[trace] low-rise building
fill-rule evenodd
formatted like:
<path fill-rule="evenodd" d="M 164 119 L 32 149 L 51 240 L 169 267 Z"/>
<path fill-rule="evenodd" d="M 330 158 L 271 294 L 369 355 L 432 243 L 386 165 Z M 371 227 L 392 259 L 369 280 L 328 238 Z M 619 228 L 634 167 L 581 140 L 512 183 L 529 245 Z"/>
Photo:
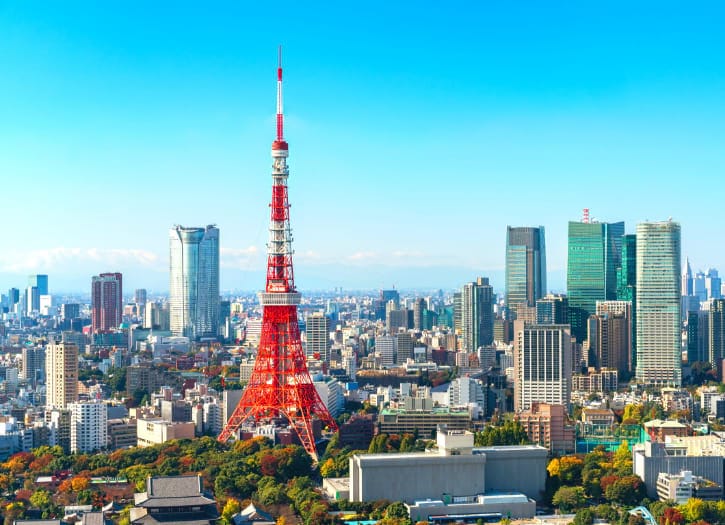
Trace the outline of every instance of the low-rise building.
<path fill-rule="evenodd" d="M 681 437 L 689 436 L 690 431 L 689 427 L 686 425 L 677 421 L 669 420 L 662 420 L 656 419 L 644 423 L 645 430 L 649 435 L 651 440 L 654 441 L 664 442 L 668 436 Z"/>
<path fill-rule="evenodd" d="M 469 410 L 443 407 L 433 407 L 427 410 L 410 410 L 405 408 L 391 409 L 383 409 L 378 416 L 378 424 L 380 433 L 394 434 L 413 433 L 417 431 L 420 436 L 427 437 L 435 434 L 438 425 L 445 425 L 452 430 L 467 430 L 471 428 L 472 422 Z"/>
<path fill-rule="evenodd" d="M 454 502 L 458 497 L 469 498 L 492 492 L 517 492 L 533 500 L 541 498 L 545 487 L 547 451 L 544 447 L 533 445 L 473 448 L 473 434 L 469 432 L 452 430 L 441 427 L 438 433 L 438 452 L 387 454 L 365 454 L 355 455 L 350 458 L 350 501 L 370 501 L 389 498 L 394 493 L 395 498 L 409 504 L 428 499 L 438 499 L 447 494 Z"/>
<path fill-rule="evenodd" d="M 574 427 L 567 422 L 566 406 L 543 403 L 533 403 L 530 409 L 517 413 L 515 417 L 524 428 L 530 442 L 546 447 L 551 453 L 566 454 L 575 452 L 575 434 Z"/>
<path fill-rule="evenodd" d="M 708 501 L 717 501 L 722 499 L 723 493 L 723 489 L 722 485 L 711 481 L 699 476 L 694 476 L 691 471 L 683 471 L 678 474 L 671 474 L 664 472 L 660 472 L 657 481 L 657 493 L 661 501 L 666 501 L 671 500 L 678 504 L 684 504 L 691 498 L 696 498 Z"/>
<path fill-rule="evenodd" d="M 195 436 L 195 424 L 192 422 L 169 422 L 159 418 L 147 419 L 141 418 L 137 420 L 137 446 L 144 447 L 162 443 L 174 439 L 193 439 Z"/>
<path fill-rule="evenodd" d="M 134 506 L 130 512 L 130 520 L 132 525 L 154 525 L 164 523 L 204 525 L 211 525 L 217 522 L 218 514 L 215 500 L 203 488 L 201 476 L 148 476 L 146 492 L 134 494 Z"/>

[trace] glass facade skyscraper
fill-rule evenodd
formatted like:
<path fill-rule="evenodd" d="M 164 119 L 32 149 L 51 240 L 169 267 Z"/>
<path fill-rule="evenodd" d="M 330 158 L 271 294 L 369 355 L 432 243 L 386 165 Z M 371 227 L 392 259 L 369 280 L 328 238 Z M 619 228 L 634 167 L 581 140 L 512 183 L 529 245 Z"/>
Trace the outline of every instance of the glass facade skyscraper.
<path fill-rule="evenodd" d="M 203 228 L 176 226 L 170 230 L 170 292 L 169 296 L 170 318 L 170 328 L 173 334 L 198 339 L 204 337 L 217 337 L 219 322 L 219 230 L 214 225 Z"/>
<path fill-rule="evenodd" d="M 493 341 L 493 288 L 489 283 L 488 278 L 479 277 L 477 281 L 465 284 L 461 292 L 461 318 L 462 350 L 469 352 L 476 352 L 479 346 L 490 345 Z"/>
<path fill-rule="evenodd" d="M 637 224 L 636 235 L 636 280 L 637 286 L 636 301 L 637 323 L 636 331 L 637 353 L 636 380 L 646 384 L 667 384 L 680 386 L 682 381 L 681 372 L 681 334 L 680 330 L 681 286 L 681 233 L 679 223 L 668 221 L 643 223 Z"/>
<path fill-rule="evenodd" d="M 515 312 L 518 305 L 535 306 L 537 301 L 547 293 L 546 284 L 545 231 L 543 226 L 535 227 L 514 227 L 508 226 L 506 244 L 506 271 L 505 294 L 506 307 Z"/>
<path fill-rule="evenodd" d="M 629 364 L 630 370 L 634 370 L 636 365 L 636 340 L 635 336 L 636 332 L 636 234 L 629 234 L 622 237 L 621 263 L 617 270 L 617 301 L 631 301 L 631 319 L 632 333 L 630 338 L 631 344 L 631 361 Z"/>
<path fill-rule="evenodd" d="M 597 222 L 569 222 L 568 233 L 567 295 L 569 300 L 571 332 L 579 343 L 587 337 L 587 318 L 595 313 L 597 301 L 613 300 L 617 299 L 617 275 L 616 270 L 621 264 L 621 256 L 622 238 L 624 234 L 624 222 L 609 223 Z"/>

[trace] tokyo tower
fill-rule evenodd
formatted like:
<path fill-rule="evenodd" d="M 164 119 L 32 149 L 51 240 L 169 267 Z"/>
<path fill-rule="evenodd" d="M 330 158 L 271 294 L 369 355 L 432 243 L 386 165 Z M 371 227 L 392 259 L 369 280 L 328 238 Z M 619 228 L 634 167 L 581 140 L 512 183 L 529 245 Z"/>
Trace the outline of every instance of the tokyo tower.
<path fill-rule="evenodd" d="M 225 442 L 236 433 L 242 424 L 278 418 L 286 419 L 297 434 L 302 445 L 313 458 L 317 458 L 312 422 L 314 415 L 332 430 L 336 430 L 337 426 L 316 390 L 309 374 L 301 343 L 297 314 L 297 309 L 301 296 L 295 288 L 292 259 L 292 237 L 290 224 L 287 180 L 289 173 L 287 164 L 288 146 L 283 133 L 282 80 L 281 47 L 277 75 L 277 104 L 276 139 L 272 144 L 272 191 L 266 284 L 265 291 L 259 294 L 260 303 L 263 307 L 262 328 L 259 347 L 253 371 L 240 401 L 218 438 L 219 441 Z"/>

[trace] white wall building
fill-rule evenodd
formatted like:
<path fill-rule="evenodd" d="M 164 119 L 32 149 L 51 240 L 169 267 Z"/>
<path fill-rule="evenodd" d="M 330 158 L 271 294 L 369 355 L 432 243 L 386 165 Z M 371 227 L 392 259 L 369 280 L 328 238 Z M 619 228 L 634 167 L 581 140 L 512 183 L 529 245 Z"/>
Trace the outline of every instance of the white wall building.
<path fill-rule="evenodd" d="M 107 408 L 105 404 L 98 402 L 78 402 L 67 405 L 71 415 L 71 452 L 90 452 L 104 449 L 107 445 Z"/>

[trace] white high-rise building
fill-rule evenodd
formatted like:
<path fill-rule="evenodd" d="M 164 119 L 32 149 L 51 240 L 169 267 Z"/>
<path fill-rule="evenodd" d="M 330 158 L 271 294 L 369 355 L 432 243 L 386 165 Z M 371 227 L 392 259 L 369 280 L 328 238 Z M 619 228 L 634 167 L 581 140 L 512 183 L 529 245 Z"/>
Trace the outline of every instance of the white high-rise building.
<path fill-rule="evenodd" d="M 313 381 L 314 386 L 322 401 L 323 402 L 333 418 L 338 416 L 344 408 L 345 403 L 343 387 L 336 379 L 328 377 L 323 379 Z"/>
<path fill-rule="evenodd" d="M 170 314 L 170 329 L 174 335 L 198 339 L 204 337 L 216 337 L 218 333 L 219 315 L 219 229 L 211 225 L 203 228 L 177 226 L 170 230 L 170 292 L 169 296 Z"/>
<path fill-rule="evenodd" d="M 75 403 L 78 399 L 78 346 L 72 343 L 65 342 L 48 345 L 45 350 L 46 366 L 46 407 L 51 408 L 65 408 L 71 403 Z"/>
<path fill-rule="evenodd" d="M 68 406 L 71 416 L 71 452 L 92 452 L 106 448 L 107 444 L 107 409 L 106 405 L 100 402 L 95 401 L 91 402 L 84 402 L 70 403 Z"/>
<path fill-rule="evenodd" d="M 485 394 L 482 386 L 480 382 L 470 377 L 459 377 L 452 381 L 449 386 L 448 393 L 449 400 L 448 402 L 450 407 L 465 406 L 472 404 L 478 405 L 484 412 L 486 405 Z"/>
<path fill-rule="evenodd" d="M 568 405 L 570 401 L 572 368 L 572 355 L 571 334 L 569 325 L 534 325 L 519 321 L 515 321 L 514 369 L 514 401 L 515 411 L 528 410 L 534 402 Z"/>
<path fill-rule="evenodd" d="M 331 339 L 330 338 L 331 322 L 329 317 L 320 312 L 316 312 L 307 316 L 305 332 L 306 338 L 306 354 L 309 358 L 318 355 L 317 359 L 329 364 L 330 358 Z"/>
<path fill-rule="evenodd" d="M 681 333 L 680 329 L 681 315 L 681 236 L 679 223 L 669 221 L 638 224 L 636 230 L 637 255 L 636 260 L 637 287 L 636 304 L 636 343 L 637 355 L 636 378 L 639 383 L 680 386 L 682 381 L 681 368 Z"/>

